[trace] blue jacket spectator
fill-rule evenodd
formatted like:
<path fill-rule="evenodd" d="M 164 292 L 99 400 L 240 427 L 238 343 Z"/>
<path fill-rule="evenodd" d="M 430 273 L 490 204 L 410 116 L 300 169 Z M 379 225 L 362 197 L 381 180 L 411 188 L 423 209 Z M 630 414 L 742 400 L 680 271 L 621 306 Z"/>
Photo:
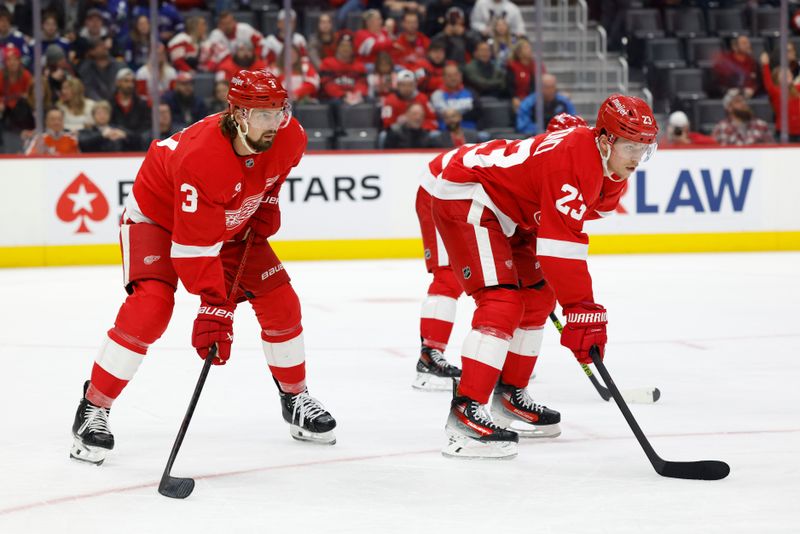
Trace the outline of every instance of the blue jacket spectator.
<path fill-rule="evenodd" d="M 168 1 L 162 1 L 158 11 L 158 29 L 160 40 L 166 44 L 172 37 L 185 30 L 185 25 L 182 16 L 174 5 Z M 146 2 L 133 8 L 130 19 L 135 21 L 140 16 L 146 16 L 151 19 L 149 9 L 149 3 Z"/>
<path fill-rule="evenodd" d="M 430 101 L 439 118 L 439 130 L 446 130 L 446 126 L 442 117 L 442 112 L 447 109 L 457 109 L 463 117 L 462 127 L 466 129 L 476 129 L 480 105 L 476 94 L 471 90 L 463 86 L 463 78 L 458 66 L 454 63 L 447 63 L 443 70 L 443 87 L 433 92 Z"/>
<path fill-rule="evenodd" d="M 5 6 L 0 6 L 0 49 L 4 49 L 7 44 L 11 44 L 18 49 L 21 55 L 22 64 L 27 67 L 31 65 L 32 59 L 32 50 L 29 44 L 28 38 L 22 33 L 12 27 L 12 15 Z"/>
<path fill-rule="evenodd" d="M 43 53 L 47 50 L 50 45 L 55 45 L 63 50 L 65 57 L 68 57 L 72 46 L 70 41 L 60 35 L 58 24 L 58 19 L 55 13 L 50 12 L 43 14 L 42 23 L 42 47 Z"/>
<path fill-rule="evenodd" d="M 551 118 L 561 113 L 576 114 L 575 108 L 571 101 L 564 95 L 558 94 L 556 78 L 551 74 L 543 74 L 541 83 L 544 109 L 544 116 L 543 125 L 545 128 Z M 536 93 L 532 93 L 521 102 L 517 112 L 516 127 L 518 132 L 534 135 L 540 133 L 536 123 Z"/>

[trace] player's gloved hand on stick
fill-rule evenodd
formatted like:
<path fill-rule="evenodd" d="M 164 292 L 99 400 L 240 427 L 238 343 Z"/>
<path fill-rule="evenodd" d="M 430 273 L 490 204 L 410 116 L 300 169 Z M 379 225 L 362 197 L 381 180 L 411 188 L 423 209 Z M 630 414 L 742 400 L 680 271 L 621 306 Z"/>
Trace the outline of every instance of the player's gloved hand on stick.
<path fill-rule="evenodd" d="M 566 306 L 563 311 L 567 322 L 562 332 L 561 339 L 561 344 L 573 351 L 576 358 L 580 363 L 588 364 L 593 363 L 589 353 L 591 345 L 597 345 L 602 359 L 604 355 L 604 347 L 607 341 L 606 327 L 607 323 L 607 313 L 605 308 L 598 304 L 587 302 L 582 302 L 577 304 Z"/>
<path fill-rule="evenodd" d="M 192 344 L 196 349 L 201 358 L 205 359 L 211 347 L 216 343 L 218 348 L 216 357 L 212 363 L 216 365 L 224 365 L 230 356 L 233 333 L 232 328 L 235 304 L 215 306 L 202 302 L 194 323 L 192 335 Z"/>
<path fill-rule="evenodd" d="M 254 241 L 259 242 L 263 242 L 276 233 L 280 227 L 281 221 L 281 215 L 279 209 L 258 209 L 251 217 L 248 223 L 248 227 L 254 234 Z"/>

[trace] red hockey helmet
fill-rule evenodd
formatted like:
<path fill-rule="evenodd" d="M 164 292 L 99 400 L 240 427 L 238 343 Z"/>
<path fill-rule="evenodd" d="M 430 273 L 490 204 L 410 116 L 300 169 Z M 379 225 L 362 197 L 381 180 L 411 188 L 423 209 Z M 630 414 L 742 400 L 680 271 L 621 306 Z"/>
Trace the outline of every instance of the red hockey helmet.
<path fill-rule="evenodd" d="M 596 124 L 596 130 L 598 134 L 607 134 L 612 142 L 618 137 L 624 138 L 637 143 L 652 144 L 656 142 L 658 127 L 652 111 L 647 103 L 640 98 L 618 94 L 613 94 L 604 101 L 599 109 Z"/>
<path fill-rule="evenodd" d="M 578 116 L 567 114 L 569 113 L 561 113 L 554 116 L 548 123 L 546 131 L 549 132 L 553 132 L 575 127 L 587 127 L 588 125 L 585 120 Z"/>
<path fill-rule="evenodd" d="M 247 109 L 260 108 L 284 108 L 288 103 L 288 94 L 276 76 L 265 70 L 250 71 L 246 70 L 241 70 L 231 78 L 227 100 L 231 105 Z"/>

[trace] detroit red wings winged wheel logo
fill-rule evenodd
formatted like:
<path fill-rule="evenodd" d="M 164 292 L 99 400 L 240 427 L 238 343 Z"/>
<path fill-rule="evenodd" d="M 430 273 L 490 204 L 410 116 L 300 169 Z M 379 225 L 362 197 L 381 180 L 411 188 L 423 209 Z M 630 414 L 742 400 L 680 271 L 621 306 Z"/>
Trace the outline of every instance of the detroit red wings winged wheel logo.
<path fill-rule="evenodd" d="M 86 223 L 86 219 L 99 222 L 107 217 L 109 213 L 109 205 L 101 190 L 84 174 L 80 173 L 67 187 L 59 198 L 56 208 L 56 213 L 59 219 L 67 223 L 81 219 L 76 233 L 91 233 Z"/>

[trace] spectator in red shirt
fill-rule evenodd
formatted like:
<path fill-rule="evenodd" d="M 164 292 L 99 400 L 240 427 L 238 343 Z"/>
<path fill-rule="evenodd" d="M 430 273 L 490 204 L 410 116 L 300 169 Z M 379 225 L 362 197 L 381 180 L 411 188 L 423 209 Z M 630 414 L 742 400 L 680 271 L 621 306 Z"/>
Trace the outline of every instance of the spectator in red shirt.
<path fill-rule="evenodd" d="M 229 55 L 219 64 L 216 74 L 216 79 L 230 81 L 232 77 L 242 69 L 253 70 L 258 70 L 265 69 L 267 66 L 263 60 L 256 58 L 253 45 L 250 41 L 240 41 L 237 46 L 233 55 Z"/>
<path fill-rule="evenodd" d="M 20 129 L 27 126 L 27 118 L 32 112 L 25 99 L 29 89 L 33 83 L 33 79 L 30 73 L 22 66 L 20 50 L 9 42 L 3 49 L 4 66 L 0 72 L 0 116 L 5 117 L 13 128 Z"/>
<path fill-rule="evenodd" d="M 758 71 L 756 61 L 753 55 L 752 45 L 747 35 L 741 35 L 732 39 L 730 51 L 721 53 L 716 57 L 712 67 L 715 85 L 714 89 L 720 94 L 725 94 L 730 88 L 739 88 L 743 90 L 746 97 L 750 98 L 759 91 Z"/>
<path fill-rule="evenodd" d="M 425 35 L 419 31 L 420 23 L 419 13 L 415 11 L 406 11 L 403 15 L 401 23 L 402 33 L 399 34 L 393 44 L 392 52 L 395 63 L 399 64 L 407 68 L 408 63 L 414 64 L 420 59 L 424 58 L 430 43 L 430 39 Z"/>
<path fill-rule="evenodd" d="M 397 88 L 397 74 L 394 63 L 390 55 L 386 52 L 381 52 L 377 54 L 373 72 L 368 75 L 367 79 L 369 90 L 369 97 L 379 99 L 382 104 L 384 98 Z"/>
<path fill-rule="evenodd" d="M 666 131 L 666 138 L 659 143 L 659 146 L 668 146 L 717 145 L 717 141 L 712 137 L 704 135 L 700 133 L 691 131 L 688 116 L 682 111 L 675 111 L 669 116 L 668 123 L 668 127 Z"/>
<path fill-rule="evenodd" d="M 432 41 L 428 50 L 427 59 L 420 60 L 414 68 L 407 66 L 408 69 L 415 73 L 419 82 L 419 88 L 429 96 L 435 91 L 442 88 L 444 84 L 443 77 L 443 73 L 446 62 L 445 44 L 441 41 Z"/>
<path fill-rule="evenodd" d="M 332 100 L 339 100 L 349 104 L 361 103 L 368 93 L 368 87 L 366 79 L 366 70 L 364 64 L 356 58 L 352 38 L 349 34 L 343 34 L 339 40 L 334 57 L 325 58 L 322 62 L 321 69 L 323 95 Z"/>
<path fill-rule="evenodd" d="M 206 19 L 201 16 L 193 16 L 186 19 L 186 30 L 174 36 L 168 43 L 168 48 L 170 60 L 176 70 L 184 72 L 192 72 L 196 70 L 213 70 L 214 65 L 211 59 L 211 45 L 206 42 L 208 30 Z"/>
<path fill-rule="evenodd" d="M 769 96 L 775 116 L 775 122 L 777 130 L 776 137 L 780 138 L 780 130 L 782 122 L 780 66 L 770 71 L 770 59 L 767 53 L 763 52 L 760 58 L 762 69 L 762 76 L 766 90 Z M 791 70 L 787 69 L 784 73 L 784 81 L 788 87 L 788 123 L 789 141 L 793 143 L 800 142 L 800 92 L 792 77 Z"/>
<path fill-rule="evenodd" d="M 514 47 L 507 66 L 509 78 L 509 91 L 511 95 L 514 111 L 516 112 L 519 106 L 520 102 L 530 94 L 535 92 L 535 77 L 536 65 L 531 44 L 527 39 L 520 39 Z M 542 73 L 546 72 L 544 66 L 542 66 Z"/>
<path fill-rule="evenodd" d="M 298 103 L 317 103 L 317 96 L 320 86 L 320 77 L 316 70 L 307 56 L 303 56 L 299 48 L 296 45 L 291 48 L 290 57 L 291 55 L 292 72 L 290 78 L 291 84 L 290 93 L 291 99 Z M 283 49 L 279 54 L 280 60 L 278 60 L 271 70 L 276 74 L 284 87 L 288 89 L 283 70 Z"/>
<path fill-rule="evenodd" d="M 319 69 L 324 58 L 331 57 L 335 54 L 337 39 L 338 35 L 334 28 L 332 16 L 326 13 L 322 13 L 318 20 L 316 32 L 310 36 L 308 43 L 308 55 L 315 68 Z"/>
<path fill-rule="evenodd" d="M 425 112 L 422 128 L 428 130 L 436 130 L 438 125 L 436 114 L 426 95 L 417 90 L 416 78 L 410 70 L 403 70 L 397 74 L 397 90 L 385 97 L 381 112 L 382 120 L 384 129 L 388 129 L 403 116 L 408 108 L 413 104 L 420 104 Z"/>
<path fill-rule="evenodd" d="M 363 17 L 365 28 L 357 31 L 355 37 L 355 49 L 360 60 L 365 64 L 370 65 L 374 63 L 378 52 L 383 51 L 392 52 L 393 45 L 393 41 L 390 35 L 383 27 L 383 18 L 380 12 L 374 9 L 371 9 L 364 12 Z"/>

